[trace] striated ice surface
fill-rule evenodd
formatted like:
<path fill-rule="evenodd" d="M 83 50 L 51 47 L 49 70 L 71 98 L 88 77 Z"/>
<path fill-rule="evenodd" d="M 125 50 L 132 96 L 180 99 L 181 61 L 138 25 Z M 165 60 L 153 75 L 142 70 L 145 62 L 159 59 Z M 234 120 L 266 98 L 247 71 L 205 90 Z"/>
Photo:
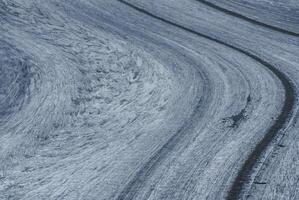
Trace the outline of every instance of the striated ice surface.
<path fill-rule="evenodd" d="M 299 199 L 299 163 L 298 110 L 297 98 L 299 82 L 299 14 L 297 1 L 249 0 L 151 0 L 0 0 L 0 200 L 135 200 L 268 199 Z"/>

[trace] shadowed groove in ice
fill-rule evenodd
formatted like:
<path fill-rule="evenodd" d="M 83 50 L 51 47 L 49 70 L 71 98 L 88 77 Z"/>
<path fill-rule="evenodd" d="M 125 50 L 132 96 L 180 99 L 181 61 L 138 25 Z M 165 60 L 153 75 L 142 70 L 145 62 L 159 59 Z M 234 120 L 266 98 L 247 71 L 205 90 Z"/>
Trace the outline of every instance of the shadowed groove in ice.
<path fill-rule="evenodd" d="M 289 34 L 298 36 L 299 32 L 299 27 L 298 29 L 299 21 L 298 22 L 299 15 L 299 4 L 297 0 L 277 0 L 273 1 L 269 0 L 253 0 L 249 1 L 243 0 L 210 0 L 206 1 L 199 0 L 199 2 L 207 2 L 228 10 L 242 15 L 253 20 L 275 27 L 282 30 L 286 30 Z"/>
<path fill-rule="evenodd" d="M 226 14 L 213 9 L 194 0 L 158 0 L 154 1 L 138 0 L 125 0 L 148 12 L 149 16 L 115 0 L 0 0 L 0 40 L 8 43 L 0 46 L 0 78 L 1 104 L 0 129 L 0 199 L 48 200 L 55 199 L 110 199 L 180 199 L 224 199 L 231 182 L 246 157 L 276 119 L 283 104 L 283 88 L 278 78 L 255 60 L 239 53 L 246 50 L 266 60 L 290 76 L 295 83 L 298 73 L 293 70 L 296 63 L 294 58 L 298 55 L 297 41 L 290 40 L 286 34 L 275 33 L 271 30 Z M 268 187 L 272 182 L 261 178 L 254 181 L 258 187 Z M 261 18 L 262 14 L 259 21 L 272 25 L 275 20 Z M 292 21 L 282 28 L 297 28 Z M 240 13 L 250 17 L 249 13 L 244 9 Z M 278 18 L 287 20 L 284 15 L 281 11 Z M 283 142 L 284 149 L 289 149 L 289 143 Z M 244 0 L 227 0 L 226 2 L 240 2 Z"/>

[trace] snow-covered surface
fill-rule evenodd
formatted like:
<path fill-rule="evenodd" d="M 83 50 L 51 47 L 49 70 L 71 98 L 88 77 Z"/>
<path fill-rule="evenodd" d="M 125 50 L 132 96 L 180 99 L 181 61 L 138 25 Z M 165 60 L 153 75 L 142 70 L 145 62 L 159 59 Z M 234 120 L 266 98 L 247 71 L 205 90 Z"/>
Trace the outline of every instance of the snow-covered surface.
<path fill-rule="evenodd" d="M 231 12 L 242 14 L 242 18 L 195 0 L 48 0 L 1 0 L 0 8 L 0 199 L 50 200 L 55 199 L 109 200 L 116 199 L 161 200 L 246 198 L 253 199 L 299 199 L 299 150 L 297 102 L 297 89 L 299 82 L 299 39 L 296 35 L 299 18 L 296 1 L 251 1 L 247 4 L 244 0 L 208 1 Z M 240 173 L 258 145 L 271 130 L 274 134 L 259 153 L 253 167 L 249 170 L 240 190 L 232 190 Z M 268 26 L 279 27 L 282 31 L 269 28 Z M 293 31 L 293 36 L 282 30 Z M 275 17 L 270 13 L 279 12 Z M 246 17 L 259 22 L 249 21 Z"/>
<path fill-rule="evenodd" d="M 223 1 L 215 0 L 210 0 L 206 2 L 211 2 L 218 6 L 233 11 L 260 22 L 280 28 L 289 31 L 299 34 L 299 1 L 295 0 L 249 0 L 251 1 L 243 0 L 221 0 Z"/>

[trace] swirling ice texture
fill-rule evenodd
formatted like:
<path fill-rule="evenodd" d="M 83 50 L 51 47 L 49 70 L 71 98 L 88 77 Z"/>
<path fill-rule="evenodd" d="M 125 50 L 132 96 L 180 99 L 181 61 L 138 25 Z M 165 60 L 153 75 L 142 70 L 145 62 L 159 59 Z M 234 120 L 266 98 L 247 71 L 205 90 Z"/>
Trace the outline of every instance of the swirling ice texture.
<path fill-rule="evenodd" d="M 223 199 L 227 196 L 239 170 L 256 145 L 279 120 L 285 122 L 276 139 L 266 146 L 264 153 L 249 178 L 255 179 L 246 184 L 246 194 L 238 197 L 258 199 L 298 199 L 298 146 L 296 105 L 289 105 L 289 119 L 280 119 L 285 109 L 287 93 L 296 89 L 298 82 L 298 39 L 226 14 L 193 0 L 171 1 L 127 1 L 141 10 L 128 6 L 120 1 L 92 0 L 67 0 L 61 1 L 17 0 L 13 1 L 0 1 L 1 44 L 0 51 L 1 82 L 0 151 L 0 199 L 193 199 Z M 259 59 L 274 67 L 278 72 L 266 66 Z M 294 89 L 286 88 L 286 80 Z M 280 73 L 288 78 L 283 82 Z"/>
<path fill-rule="evenodd" d="M 0 71 L 1 89 L 0 87 L 1 94 L 0 98 L 1 104 L 0 111 L 0 115 L 3 122 L 5 117 L 20 110 L 24 101 L 30 81 L 30 64 L 27 60 L 22 54 L 22 53 L 5 42 L 1 41 L 1 48 L 0 52 L 1 60 L 1 73 Z"/>
<path fill-rule="evenodd" d="M 87 26 L 66 16 L 63 12 L 55 12 L 55 5 L 24 1 L 22 2 L 4 2 L 1 8 L 2 36 L 7 46 L 3 54 L 3 62 L 17 63 L 13 66 L 1 65 L 3 70 L 22 74 L 23 63 L 14 61 L 15 58 L 21 60 L 26 53 L 29 67 L 35 69 L 35 77 L 22 78 L 18 86 L 33 88 L 31 92 L 22 89 L 23 96 L 31 98 L 22 105 L 21 109 L 10 114 L 8 119 L 1 124 L 1 199 L 68 199 L 89 198 L 85 195 L 98 196 L 102 198 L 112 194 L 112 189 L 121 184 L 121 176 L 127 176 L 123 168 L 134 168 L 136 162 L 120 159 L 124 157 L 142 159 L 146 151 L 139 153 L 138 148 L 144 148 L 153 144 L 158 145 L 162 139 L 175 130 L 191 112 L 195 99 L 199 98 L 201 81 L 194 71 L 188 68 L 180 73 L 174 73 L 178 67 L 171 69 L 165 67 L 145 51 L 102 31 L 102 29 Z M 19 88 L 4 93 L 4 97 L 17 105 L 23 98 L 9 95 Z M 5 80 L 3 87 L 14 87 L 12 77 Z M 31 84 L 22 83 L 26 81 Z"/>

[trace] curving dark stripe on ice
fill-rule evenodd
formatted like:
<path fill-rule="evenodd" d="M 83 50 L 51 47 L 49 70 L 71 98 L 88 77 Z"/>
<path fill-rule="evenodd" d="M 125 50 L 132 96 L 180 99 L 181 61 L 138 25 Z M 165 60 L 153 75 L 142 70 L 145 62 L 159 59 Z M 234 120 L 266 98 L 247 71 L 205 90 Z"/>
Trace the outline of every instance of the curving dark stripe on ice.
<path fill-rule="evenodd" d="M 142 186 L 145 181 L 150 175 L 158 165 L 158 163 L 162 161 L 167 155 L 170 151 L 171 152 L 176 145 L 177 144 L 184 139 L 185 134 L 183 134 L 185 130 L 189 128 L 190 123 L 186 123 L 159 149 L 156 153 L 155 151 L 155 153 L 144 165 L 134 176 L 125 187 L 120 194 L 116 199 L 119 200 L 131 200 L 135 198 L 139 190 Z M 197 113 L 197 109 L 199 109 L 201 104 L 202 104 L 202 98 L 198 103 L 195 109 L 190 118 L 192 119 Z"/>
<path fill-rule="evenodd" d="M 238 47 L 232 45 L 213 37 L 206 35 L 160 17 L 153 14 L 145 10 L 123 0 L 117 0 L 120 2 L 136 10 L 154 18 L 161 21 L 184 30 L 191 33 L 218 43 L 226 46 L 232 49 L 240 52 L 248 56 L 269 69 L 281 82 L 283 86 L 285 91 L 285 95 L 284 104 L 280 114 L 277 118 L 274 123 L 267 132 L 262 140 L 257 144 L 255 148 L 247 158 L 234 181 L 226 199 L 231 200 L 238 199 L 240 198 L 245 185 L 247 183 L 251 176 L 252 171 L 265 150 L 271 142 L 283 127 L 289 122 L 292 111 L 295 104 L 295 90 L 293 85 L 288 79 L 286 75 L 267 62 L 255 55 Z M 172 146 L 176 144 L 180 135 L 181 131 L 179 131 L 146 163 L 133 178 L 118 197 L 117 200 L 133 199 L 134 195 L 139 189 L 140 182 L 143 182 L 150 174 L 152 170 L 165 155 L 169 146 L 173 147 Z"/>
<path fill-rule="evenodd" d="M 299 33 L 298 33 L 288 30 L 275 26 L 267 24 L 263 22 L 258 21 L 248 17 L 236 12 L 226 9 L 208 1 L 204 0 L 195 0 L 205 5 L 232 16 L 245 20 L 253 24 L 265 27 L 266 28 L 271 29 L 271 30 L 286 34 L 297 37 L 299 37 Z"/>

